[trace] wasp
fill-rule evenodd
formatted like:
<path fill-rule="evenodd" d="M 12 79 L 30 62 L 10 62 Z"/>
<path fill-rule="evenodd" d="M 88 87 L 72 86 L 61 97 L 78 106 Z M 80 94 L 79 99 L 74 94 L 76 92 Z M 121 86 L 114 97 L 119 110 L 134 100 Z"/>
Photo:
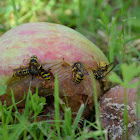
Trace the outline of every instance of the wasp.
<path fill-rule="evenodd" d="M 110 89 L 110 87 L 106 80 L 104 78 L 106 75 L 110 73 L 110 71 L 112 71 L 116 65 L 114 65 L 114 63 L 107 64 L 103 61 L 101 61 L 98 69 L 97 70 L 93 70 L 93 72 L 95 76 L 95 77 L 99 82 L 101 86 L 102 91 L 103 93 Z M 113 64 L 113 66 L 109 71 L 109 69 Z"/>
<path fill-rule="evenodd" d="M 78 123 L 78 127 L 81 128 L 83 128 L 85 119 L 84 117 L 81 117 Z"/>
<path fill-rule="evenodd" d="M 36 55 L 32 55 L 30 59 L 30 64 L 37 65 L 38 61 L 38 59 Z"/>
<path fill-rule="evenodd" d="M 115 65 L 109 71 L 108 70 L 113 65 L 113 63 L 111 63 L 107 65 L 104 61 L 101 61 L 100 64 L 99 68 L 97 70 L 93 70 L 93 73 L 94 73 L 95 77 L 98 81 L 101 81 L 108 73 L 114 69 Z M 107 73 L 105 73 L 106 71 Z M 108 71 L 108 72 L 107 71 Z"/>
<path fill-rule="evenodd" d="M 14 71 L 12 75 L 12 78 L 17 78 L 26 76 L 30 74 L 30 72 L 28 68 L 21 68 L 17 69 L 14 69 Z"/>
<path fill-rule="evenodd" d="M 41 66 L 38 62 L 38 59 L 36 55 L 32 55 L 30 59 L 29 65 L 22 68 L 20 68 L 14 69 L 14 71 L 12 75 L 13 78 L 21 77 L 29 75 L 32 75 L 32 80 L 34 75 L 38 75 L 39 73 L 39 69 L 40 71 Z"/>
<path fill-rule="evenodd" d="M 72 66 L 73 76 L 74 80 L 75 78 L 75 83 L 78 84 L 82 82 L 83 79 L 84 81 L 84 76 L 87 75 L 88 75 L 88 73 L 85 68 L 83 64 L 81 62 L 77 62 L 73 64 L 75 65 Z"/>
<path fill-rule="evenodd" d="M 43 67 L 38 63 L 38 59 L 36 55 L 32 55 L 30 59 L 29 67 L 30 73 L 32 76 L 32 80 L 34 75 L 38 75 L 39 74 L 39 70 Z"/>
<path fill-rule="evenodd" d="M 49 82 L 51 78 L 51 76 L 50 69 L 47 70 L 43 69 L 42 65 L 39 71 L 39 75 L 41 75 L 45 80 Z"/>
<path fill-rule="evenodd" d="M 41 66 L 38 62 L 38 59 L 36 55 L 32 55 L 30 59 L 30 65 L 29 63 L 30 72 L 32 76 L 33 79 L 33 75 L 39 75 L 43 77 L 46 81 L 50 81 L 51 76 L 50 71 L 50 69 L 47 70 L 43 69 L 42 64 Z"/>

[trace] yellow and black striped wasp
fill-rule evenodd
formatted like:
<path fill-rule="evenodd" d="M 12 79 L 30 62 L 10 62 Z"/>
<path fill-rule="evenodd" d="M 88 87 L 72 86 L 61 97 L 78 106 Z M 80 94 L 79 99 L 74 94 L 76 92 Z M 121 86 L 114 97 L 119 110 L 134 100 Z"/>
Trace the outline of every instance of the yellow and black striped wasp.
<path fill-rule="evenodd" d="M 109 72 L 112 71 L 116 65 L 113 65 L 114 63 L 111 63 L 107 65 L 106 62 L 103 61 L 101 61 L 99 67 L 97 70 L 93 70 L 93 73 L 94 73 L 95 77 L 98 81 L 101 81 Z M 113 67 L 109 71 L 108 70 L 113 65 Z M 107 71 L 108 71 L 108 72 Z M 107 73 L 106 73 L 107 72 Z"/>
<path fill-rule="evenodd" d="M 37 65 L 38 61 L 38 57 L 36 55 L 32 55 L 30 59 L 30 64 Z"/>
<path fill-rule="evenodd" d="M 42 65 L 39 71 L 39 75 L 43 77 L 45 80 L 49 82 L 51 78 L 51 76 L 50 69 L 47 70 L 43 69 Z"/>
<path fill-rule="evenodd" d="M 29 69 L 31 76 L 32 74 L 32 80 L 34 75 L 38 75 L 39 74 L 39 70 L 40 70 L 42 66 L 38 63 L 38 59 L 36 55 L 32 55 L 30 59 L 29 65 Z"/>
<path fill-rule="evenodd" d="M 78 127 L 82 129 L 84 125 L 85 118 L 83 117 L 81 117 L 78 123 Z"/>
<path fill-rule="evenodd" d="M 107 74 L 108 74 L 113 70 L 116 65 L 114 65 L 114 63 L 107 64 L 106 62 L 102 61 L 101 61 L 98 69 L 97 70 L 93 70 L 93 74 L 95 75 L 96 80 L 98 80 L 101 86 L 102 91 L 103 93 L 111 88 L 109 87 L 111 86 L 109 86 L 107 81 L 105 81 L 107 80 L 103 78 L 107 76 Z M 108 69 L 112 66 L 113 66 L 110 70 Z"/>
<path fill-rule="evenodd" d="M 19 78 L 24 77 L 30 75 L 30 72 L 28 68 L 20 68 L 12 70 L 14 71 L 12 75 L 12 78 Z"/>
<path fill-rule="evenodd" d="M 32 79 L 34 75 L 39 75 L 45 79 L 46 81 L 50 81 L 51 77 L 50 69 L 46 70 L 43 68 L 43 66 L 38 63 L 38 59 L 36 55 L 32 55 L 30 59 L 29 67 L 31 75 L 32 75 Z"/>
<path fill-rule="evenodd" d="M 76 138 L 77 138 L 82 134 L 78 133 L 81 132 L 81 129 L 82 131 L 84 126 L 85 120 L 84 116 L 83 118 L 82 116 L 79 121 L 75 132 L 77 133 Z"/>
<path fill-rule="evenodd" d="M 50 81 L 51 77 L 50 69 L 46 70 L 43 68 L 43 66 L 38 63 L 38 59 L 36 55 L 32 55 L 30 59 L 29 65 L 22 68 L 21 67 L 17 69 L 14 69 L 14 71 L 12 75 L 12 78 L 17 78 L 17 77 L 19 78 L 24 77 L 28 75 L 32 75 L 32 80 L 33 78 L 33 76 L 39 76 L 43 77 L 46 81 Z"/>
<path fill-rule="evenodd" d="M 74 63 L 74 65 L 72 66 L 73 78 L 75 79 L 75 83 L 78 84 L 82 82 L 83 79 L 84 81 L 84 76 L 87 75 L 88 75 L 88 73 L 83 64 L 84 63 L 78 62 Z"/>
<path fill-rule="evenodd" d="M 13 70 L 12 78 L 17 78 L 24 77 L 28 75 L 32 75 L 32 79 L 34 75 L 38 75 L 39 70 L 41 67 L 42 66 L 38 63 L 38 59 L 36 55 L 32 55 L 30 59 L 29 65 L 27 66 L 20 67 Z"/>

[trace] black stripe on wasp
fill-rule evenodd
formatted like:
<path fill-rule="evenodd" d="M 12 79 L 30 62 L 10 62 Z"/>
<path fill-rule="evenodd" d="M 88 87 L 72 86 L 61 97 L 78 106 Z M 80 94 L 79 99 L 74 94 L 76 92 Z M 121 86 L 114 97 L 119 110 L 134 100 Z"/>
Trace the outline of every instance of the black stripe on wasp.
<path fill-rule="evenodd" d="M 22 78 L 27 76 L 31 73 L 30 72 L 28 68 L 18 68 L 13 70 L 12 78 Z"/>
<path fill-rule="evenodd" d="M 107 64 L 106 62 L 102 61 L 99 63 L 99 65 L 98 69 L 94 70 L 93 71 L 94 77 L 95 75 L 96 80 L 98 80 L 101 86 L 102 91 L 103 93 L 110 89 L 110 86 L 104 78 L 105 77 L 113 70 L 116 65 L 113 63 Z"/>
<path fill-rule="evenodd" d="M 33 80 L 33 76 L 37 76 L 39 74 L 39 70 L 43 68 L 42 67 L 38 62 L 38 57 L 36 55 L 32 55 L 30 59 L 29 65 L 29 69 L 31 76 L 32 74 L 32 78 Z"/>
<path fill-rule="evenodd" d="M 80 62 L 77 62 L 73 64 L 72 69 L 73 74 L 73 78 L 76 84 L 78 84 L 82 82 L 83 79 L 84 81 L 84 76 L 87 75 L 88 75 L 88 73 L 86 69 L 85 68 L 84 64 Z"/>
<path fill-rule="evenodd" d="M 36 55 L 32 55 L 30 59 L 30 61 L 28 65 L 27 66 L 23 64 L 24 66 L 17 68 L 13 70 L 12 78 L 21 78 L 25 77 L 29 75 L 32 75 L 32 80 L 34 75 L 38 75 L 39 70 L 41 67 L 42 66 L 38 63 L 38 59 Z M 25 58 L 23 61 L 24 63 Z"/>
<path fill-rule="evenodd" d="M 21 78 L 25 77 L 29 75 L 32 75 L 32 80 L 33 78 L 33 76 L 39 76 L 43 77 L 46 81 L 50 81 L 51 76 L 50 71 L 50 69 L 47 70 L 43 69 L 42 64 L 41 66 L 38 62 L 38 57 L 36 55 L 32 55 L 30 59 L 29 65 L 21 68 L 22 67 L 12 70 L 14 71 L 12 75 L 12 78 Z"/>
<path fill-rule="evenodd" d="M 46 81 L 50 81 L 51 77 L 50 69 L 45 70 L 42 65 L 41 66 L 38 62 L 38 59 L 36 55 L 32 55 L 30 59 L 29 67 L 31 75 L 32 75 L 32 79 L 34 75 L 36 75 L 40 76 L 46 80 Z"/>
<path fill-rule="evenodd" d="M 50 71 L 51 69 L 46 70 L 44 69 L 43 68 L 42 66 L 39 71 L 39 75 L 43 78 L 46 79 L 44 80 L 49 82 L 51 78 L 51 74 L 52 75 Z"/>
<path fill-rule="evenodd" d="M 111 63 L 107 65 L 106 62 L 102 61 L 100 62 L 99 67 L 97 70 L 93 70 L 93 73 L 94 73 L 95 77 L 98 81 L 101 81 L 106 75 L 109 74 L 114 68 L 116 65 L 114 65 L 114 63 Z M 109 68 L 113 65 L 113 67 L 109 70 Z M 109 71 L 108 70 L 109 70 Z"/>
<path fill-rule="evenodd" d="M 63 59 L 59 61 L 61 62 L 56 62 L 56 64 L 54 60 L 53 64 L 49 67 L 47 68 L 53 68 L 55 71 L 56 69 L 58 74 L 60 72 L 58 71 L 65 70 L 70 70 L 71 73 L 72 71 L 72 80 L 74 80 L 74 83 L 77 84 L 81 83 L 84 79 L 85 77 L 85 75 L 89 75 L 86 69 L 84 64 L 81 62 L 75 62 L 74 64 L 70 65 L 72 64 L 68 64 L 72 62 L 67 63 L 69 62 L 66 62 L 64 58 L 61 58 Z M 64 77 L 61 77 L 61 79 L 70 77 L 66 74 L 66 76 L 64 71 L 63 75 L 64 73 Z"/>
<path fill-rule="evenodd" d="M 78 123 L 78 128 L 82 129 L 84 125 L 85 118 L 83 117 L 81 117 Z"/>
<path fill-rule="evenodd" d="M 78 124 L 77 127 L 75 131 L 76 135 L 76 139 L 77 138 L 81 135 L 81 132 L 86 125 L 86 122 L 84 117 L 81 117 L 79 121 L 78 120 Z"/>

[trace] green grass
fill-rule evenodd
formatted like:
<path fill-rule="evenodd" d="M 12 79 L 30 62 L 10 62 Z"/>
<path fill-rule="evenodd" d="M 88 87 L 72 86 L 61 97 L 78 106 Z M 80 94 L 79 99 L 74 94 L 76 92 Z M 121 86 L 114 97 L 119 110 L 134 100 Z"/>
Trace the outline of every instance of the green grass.
<path fill-rule="evenodd" d="M 101 126 L 100 125 L 100 129 L 97 129 L 99 127 L 94 124 L 90 122 L 87 122 L 88 126 L 84 125 L 83 131 L 81 130 L 77 133 L 76 131 L 78 127 L 78 123 L 81 117 L 84 110 L 84 104 L 82 104 L 78 112 L 74 122 L 72 123 L 71 109 L 66 107 L 65 112 L 65 119 L 63 120 L 60 119 L 59 108 L 59 103 L 60 105 L 59 98 L 59 89 L 57 76 L 56 74 L 55 83 L 55 88 L 54 92 L 55 104 L 54 102 L 55 108 L 55 120 L 48 120 L 44 121 L 36 122 L 37 115 L 41 113 L 43 111 L 43 107 L 45 104 L 44 99 L 46 98 L 42 97 L 40 98 L 38 95 L 38 90 L 36 90 L 36 92 L 33 96 L 30 90 L 30 86 L 29 88 L 26 100 L 24 112 L 21 114 L 19 113 L 17 108 L 16 105 L 13 92 L 11 91 L 13 104 L 9 107 L 6 106 L 6 102 L 4 105 L 0 105 L 1 117 L 2 121 L 2 125 L 0 125 L 0 139 L 16 139 L 20 138 L 27 139 L 41 139 L 45 136 L 49 139 L 66 139 L 70 138 L 71 139 L 75 139 L 77 136 L 77 139 L 84 139 L 92 137 L 96 139 L 100 136 L 102 137 L 102 140 L 104 139 L 103 135 L 105 134 L 105 131 L 101 130 Z M 98 130 L 95 132 L 91 132 L 87 134 L 86 129 L 90 127 L 90 126 L 94 127 Z M 11 112 L 13 108 L 15 108 L 15 112 Z M 97 105 L 97 97 L 96 99 L 96 107 Z M 34 120 L 32 123 L 30 121 Z"/>
<path fill-rule="evenodd" d="M 81 0 L 58 0 L 60 1 L 52 0 L 27 0 L 23 1 L 19 0 L 6 0 L 4 1 L 0 1 L 0 35 L 4 34 L 8 30 L 21 24 L 31 22 L 50 22 L 62 24 L 72 28 L 78 31 L 84 35 L 98 46 L 99 46 L 109 59 L 109 62 L 119 63 L 114 70 L 117 74 L 114 73 L 110 76 L 113 83 L 121 84 L 125 88 L 125 92 L 128 87 L 134 88 L 138 83 L 140 88 L 140 82 L 129 86 L 129 82 L 136 76 L 139 76 L 140 80 L 139 64 L 140 60 L 140 50 L 139 48 L 140 44 L 135 45 L 140 38 L 140 17 L 139 13 L 140 9 L 140 0 L 118 0 L 114 1 L 96 0 L 87 0 L 89 1 Z M 33 96 L 31 92 L 30 87 L 27 95 L 25 109 L 22 114 L 18 113 L 17 104 L 21 102 L 15 103 L 14 94 L 11 88 L 12 100 L 13 105 L 7 108 L 6 102 L 3 106 L 0 102 L 0 116 L 1 120 L 0 129 L 0 139 L 16 139 L 20 138 L 27 139 L 41 139 L 46 136 L 49 139 L 73 139 L 77 137 L 77 139 L 84 139 L 92 137 L 96 139 L 100 136 L 102 140 L 105 139 L 106 131 L 102 130 L 101 121 L 100 123 L 99 114 L 98 103 L 96 93 L 96 88 L 94 84 L 94 93 L 95 111 L 96 121 L 92 123 L 86 120 L 83 130 L 80 131 L 76 134 L 75 132 L 77 128 L 78 122 L 82 115 L 84 109 L 84 105 L 81 106 L 77 115 L 74 122 L 72 124 L 72 114 L 71 110 L 68 106 L 64 108 L 64 120 L 61 120 L 60 115 L 59 109 L 61 105 L 59 98 L 59 89 L 57 76 L 56 75 L 55 84 L 55 90 L 54 94 L 55 98 L 55 120 L 49 120 L 38 122 L 36 120 L 39 114 L 43 111 L 43 107 L 46 105 L 45 98 L 40 98 L 38 95 L 38 88 Z M 124 113 L 124 128 L 126 128 L 126 136 L 128 139 L 128 119 L 126 91 L 124 94 L 125 99 L 124 104 L 125 104 Z M 138 89 L 137 98 L 137 117 L 140 118 L 140 105 L 139 101 L 140 95 L 140 89 Z M 5 93 L 6 86 L 2 86 L 4 87 L 0 87 L 0 95 Z M 96 131 L 89 132 L 87 136 L 87 131 L 90 127 L 94 127 Z M 11 111 L 15 108 L 15 112 Z M 92 81 L 94 83 L 94 77 Z M 121 76 L 123 80 L 120 78 Z M 33 123 L 29 122 L 32 121 Z"/>
<path fill-rule="evenodd" d="M 98 102 L 96 88 L 96 86 L 94 86 L 94 93 L 95 111 L 96 121 L 92 123 L 86 120 L 84 124 L 83 130 L 79 130 L 77 134 L 76 132 L 78 125 L 78 123 L 81 117 L 84 110 L 84 104 L 82 104 L 73 123 L 72 122 L 72 113 L 70 108 L 69 107 L 65 108 L 65 116 L 64 120 L 61 120 L 60 117 L 59 108 L 59 104 L 61 104 L 59 100 L 59 86 L 57 75 L 55 77 L 55 87 L 54 92 L 55 104 L 54 102 L 55 108 L 55 119 L 53 120 L 49 120 L 37 122 L 36 119 L 38 116 L 43 110 L 44 105 L 46 105 L 44 97 L 39 97 L 38 94 L 38 89 L 37 87 L 36 92 L 33 96 L 30 90 L 30 86 L 29 88 L 26 100 L 24 112 L 20 115 L 16 106 L 16 105 L 21 102 L 15 103 L 15 101 L 13 92 L 11 89 L 12 99 L 13 105 L 7 108 L 6 101 L 4 105 L 0 105 L 1 117 L 2 123 L 0 126 L 0 139 L 17 139 L 21 138 L 26 139 L 36 139 L 34 140 L 40 139 L 40 140 L 46 137 L 48 138 L 46 139 L 74 139 L 76 138 L 80 140 L 81 139 L 87 139 L 92 137 L 93 138 L 98 140 L 99 137 L 103 140 L 107 137 L 107 133 L 106 131 L 102 129 L 101 123 L 99 115 Z M 123 77 L 124 81 L 122 81 L 114 72 L 111 76 L 112 81 L 118 83 L 119 83 L 126 89 L 131 86 L 131 88 L 137 87 L 135 86 L 139 84 L 139 82 L 129 85 L 129 81 L 131 81 L 139 71 L 140 74 L 140 67 L 136 68 L 136 64 L 128 65 L 124 64 L 123 66 L 122 64 Z M 126 136 L 128 139 L 128 122 L 127 103 L 126 92 L 124 93 L 125 99 L 125 103 L 124 101 L 125 106 L 124 111 L 124 127 L 126 126 L 125 131 L 126 129 Z M 130 75 L 130 74 L 125 75 L 127 71 L 130 70 L 134 69 L 135 67 L 135 72 Z M 90 127 L 95 127 L 96 131 L 87 132 L 86 130 L 90 129 Z M 139 101 L 137 101 L 137 116 L 139 116 L 139 105 Z M 92 78 L 93 85 L 95 85 L 95 81 L 93 77 Z M 139 94 L 140 92 L 138 92 L 137 96 L 139 100 Z M 15 112 L 12 111 L 13 108 L 15 108 Z M 34 121 L 31 123 L 32 119 Z M 137 126 L 135 126 L 136 128 L 137 130 Z"/>

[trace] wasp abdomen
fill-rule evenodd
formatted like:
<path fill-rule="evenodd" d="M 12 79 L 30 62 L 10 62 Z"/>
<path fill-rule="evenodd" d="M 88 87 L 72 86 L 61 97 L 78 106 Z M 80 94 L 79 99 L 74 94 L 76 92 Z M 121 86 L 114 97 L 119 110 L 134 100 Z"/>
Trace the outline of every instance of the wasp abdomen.
<path fill-rule="evenodd" d="M 51 77 L 50 70 L 46 70 L 42 68 L 40 71 L 40 75 L 47 81 L 50 81 Z"/>
<path fill-rule="evenodd" d="M 75 62 L 73 66 L 72 67 L 72 71 L 74 71 L 73 74 L 73 79 L 75 76 L 75 80 L 76 84 L 78 84 L 82 82 L 83 79 L 84 81 L 84 76 L 87 75 L 88 75 L 88 73 L 83 64 L 84 63 L 78 62 L 76 64 Z"/>
<path fill-rule="evenodd" d="M 23 69 L 25 68 L 20 68 L 22 69 L 17 69 L 13 70 L 15 71 L 12 75 L 13 78 L 19 78 L 20 77 L 29 75 L 30 73 L 29 69 L 27 68 Z"/>
<path fill-rule="evenodd" d="M 84 79 L 84 75 L 80 72 L 76 72 L 75 82 L 78 84 L 79 83 Z"/>
<path fill-rule="evenodd" d="M 81 118 L 78 123 L 78 127 L 81 128 L 83 128 L 85 119 L 86 118 L 82 117 Z"/>

